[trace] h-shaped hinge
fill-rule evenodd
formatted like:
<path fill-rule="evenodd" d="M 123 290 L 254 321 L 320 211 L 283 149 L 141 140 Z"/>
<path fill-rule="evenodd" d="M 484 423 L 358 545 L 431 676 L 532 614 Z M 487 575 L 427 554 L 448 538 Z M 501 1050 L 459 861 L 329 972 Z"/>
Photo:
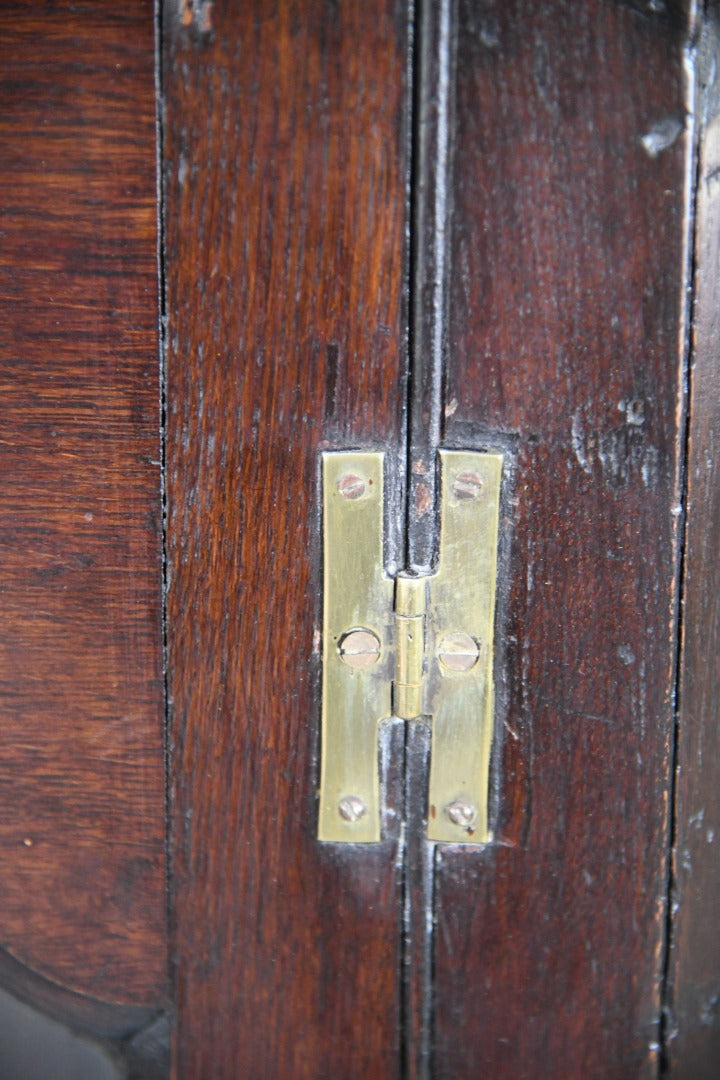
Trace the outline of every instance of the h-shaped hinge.
<path fill-rule="evenodd" d="M 489 839 L 488 812 L 489 763 L 493 728 L 493 653 L 499 502 L 503 455 L 493 453 L 440 450 L 440 534 L 437 566 L 432 574 L 388 576 L 384 563 L 383 453 L 377 452 L 332 452 L 323 454 L 324 560 L 323 685 L 319 839 L 326 841 L 366 843 L 381 839 L 381 813 L 378 768 L 378 723 L 392 715 L 408 720 L 427 715 L 433 719 L 428 804 L 428 839 L 454 843 L 483 843 Z"/>

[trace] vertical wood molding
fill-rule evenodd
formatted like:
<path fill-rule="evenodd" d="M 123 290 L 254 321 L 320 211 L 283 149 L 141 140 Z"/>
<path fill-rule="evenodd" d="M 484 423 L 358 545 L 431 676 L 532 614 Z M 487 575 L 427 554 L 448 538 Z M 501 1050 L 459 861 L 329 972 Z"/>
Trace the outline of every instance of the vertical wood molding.
<path fill-rule="evenodd" d="M 720 607 L 720 256 L 720 99 L 716 68 L 720 57 L 717 4 L 710 4 L 698 52 L 698 121 L 701 129 L 697 198 L 692 367 L 687 475 L 687 512 L 682 623 L 683 627 L 677 756 L 677 787 L 672 946 L 669 969 L 668 1072 L 676 1080 L 711 1080 L 716 1077 L 720 1060 L 720 943 L 717 932 L 720 907 Z"/>

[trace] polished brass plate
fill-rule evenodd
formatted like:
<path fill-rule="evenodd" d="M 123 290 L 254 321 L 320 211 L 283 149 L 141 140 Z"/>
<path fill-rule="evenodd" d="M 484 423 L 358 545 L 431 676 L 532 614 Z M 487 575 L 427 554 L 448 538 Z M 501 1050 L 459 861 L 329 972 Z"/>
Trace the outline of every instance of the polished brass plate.
<path fill-rule="evenodd" d="M 344 452 L 323 454 L 324 613 L 323 622 L 323 690 L 319 838 L 324 841 L 371 842 L 380 840 L 381 822 L 378 770 L 378 723 L 391 715 L 392 673 L 390 643 L 393 601 L 393 581 L 384 571 L 383 546 L 383 453 Z"/>
<path fill-rule="evenodd" d="M 432 743 L 428 806 L 428 838 L 435 841 L 479 844 L 489 840 L 488 809 L 489 764 L 493 730 L 493 652 L 498 530 L 502 458 L 499 454 L 440 450 L 441 488 L 439 560 L 432 575 L 399 574 L 394 582 L 385 572 L 383 556 L 383 456 L 380 452 L 323 454 L 324 576 L 322 746 L 319 825 L 320 840 L 367 843 L 380 840 L 381 822 L 378 770 L 378 724 L 392 713 L 411 722 L 418 715 L 432 716 Z"/>
<path fill-rule="evenodd" d="M 424 692 L 424 713 L 432 716 L 432 741 L 428 807 L 428 839 L 454 843 L 483 843 L 490 839 L 488 821 L 489 766 L 494 714 L 493 659 L 498 530 L 502 456 L 497 454 L 441 450 L 440 557 L 435 575 L 431 578 L 426 637 L 427 669 Z"/>

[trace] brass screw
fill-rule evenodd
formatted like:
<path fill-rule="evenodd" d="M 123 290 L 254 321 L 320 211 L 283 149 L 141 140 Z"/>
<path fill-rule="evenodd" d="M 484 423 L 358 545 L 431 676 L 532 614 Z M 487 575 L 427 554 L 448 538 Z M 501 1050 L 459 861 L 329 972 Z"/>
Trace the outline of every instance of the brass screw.
<path fill-rule="evenodd" d="M 340 477 L 338 484 L 338 491 L 343 498 L 351 500 L 355 500 L 361 497 L 365 493 L 366 487 L 366 483 L 363 478 L 355 474 L 347 473 Z"/>
<path fill-rule="evenodd" d="M 338 647 L 339 654 L 344 663 L 352 668 L 360 670 L 369 668 L 377 662 L 380 656 L 381 648 L 379 639 L 372 631 L 362 628 L 347 631 L 341 638 Z"/>
<path fill-rule="evenodd" d="M 469 635 L 465 633 L 452 633 L 447 635 L 441 640 L 438 652 L 439 658 L 444 667 L 452 671 L 463 672 L 471 670 L 477 662 L 479 655 L 479 648 L 477 642 Z"/>
<path fill-rule="evenodd" d="M 346 821 L 350 823 L 354 823 L 364 816 L 367 812 L 367 808 L 362 799 L 357 796 L 351 795 L 342 798 L 338 805 L 338 810 L 341 817 Z"/>
<path fill-rule="evenodd" d="M 483 486 L 483 480 L 477 472 L 469 471 L 464 471 L 457 474 L 453 484 L 453 492 L 456 498 L 460 500 L 477 499 L 481 493 Z"/>
<path fill-rule="evenodd" d="M 469 830 L 472 826 L 476 817 L 476 808 L 471 804 L 461 800 L 457 800 L 445 808 L 446 815 L 452 823 L 458 826 Z"/>

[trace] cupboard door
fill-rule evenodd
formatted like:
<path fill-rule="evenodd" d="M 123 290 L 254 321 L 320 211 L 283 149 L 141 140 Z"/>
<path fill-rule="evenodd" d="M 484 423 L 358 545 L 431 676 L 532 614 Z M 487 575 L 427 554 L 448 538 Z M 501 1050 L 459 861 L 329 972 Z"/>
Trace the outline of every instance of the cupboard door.
<path fill-rule="evenodd" d="M 504 434 L 514 442 L 514 484 L 505 524 L 511 539 L 505 614 L 497 630 L 500 649 L 497 761 L 498 803 L 495 843 L 477 852 L 439 847 L 435 854 L 434 1076 L 650 1077 L 658 1071 L 667 904 L 684 427 L 692 126 L 684 63 L 689 23 L 684 6 L 545 0 L 478 4 L 459 0 L 457 20 L 447 366 L 444 405 L 446 443 L 463 445 Z"/>
<path fill-rule="evenodd" d="M 317 842 L 321 596 L 319 453 L 328 448 L 372 447 L 386 451 L 390 473 L 403 461 L 403 416 L 406 370 L 403 295 L 407 153 L 407 11 L 387 1 L 257 3 L 165 5 L 163 22 L 163 168 L 166 278 L 167 604 L 173 943 L 177 1002 L 176 1069 L 180 1077 L 395 1077 L 398 1069 L 401 890 L 399 835 L 402 729 L 389 724 L 382 736 L 389 804 L 382 844 L 344 846 Z M 398 560 L 400 491 L 391 483 L 389 558 Z"/>

